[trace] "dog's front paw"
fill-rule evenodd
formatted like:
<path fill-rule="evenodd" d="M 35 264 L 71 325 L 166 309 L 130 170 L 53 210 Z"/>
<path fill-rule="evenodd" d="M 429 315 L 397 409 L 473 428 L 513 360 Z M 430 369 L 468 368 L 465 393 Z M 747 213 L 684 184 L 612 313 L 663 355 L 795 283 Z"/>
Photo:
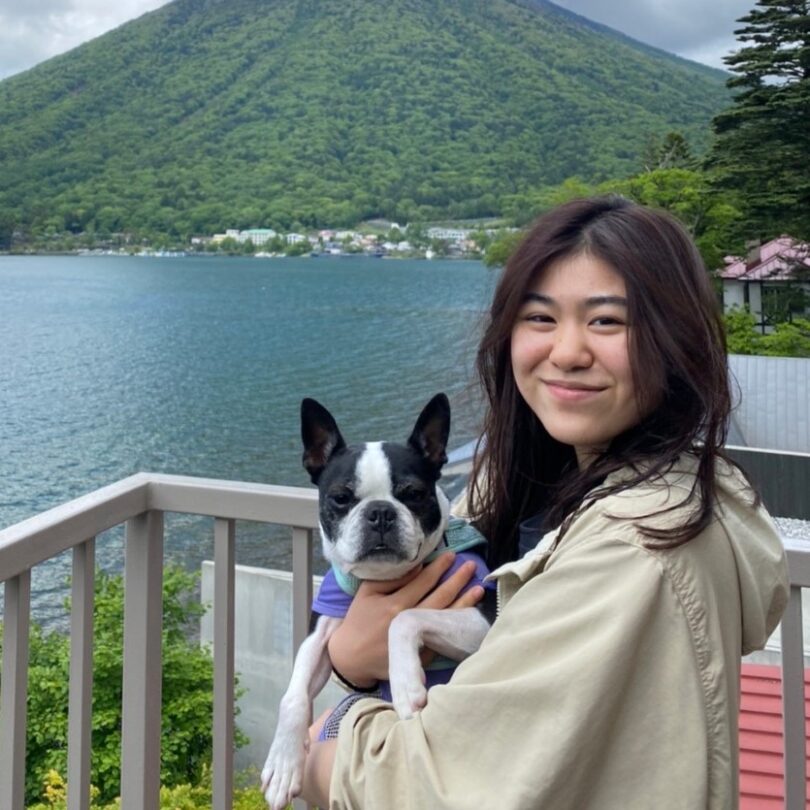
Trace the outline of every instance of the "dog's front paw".
<path fill-rule="evenodd" d="M 427 690 L 425 684 L 425 673 L 420 667 L 417 673 L 413 672 L 410 677 L 396 677 L 392 671 L 390 675 L 390 679 L 393 706 L 400 719 L 407 719 L 412 717 L 427 705 Z"/>
<path fill-rule="evenodd" d="M 425 684 L 425 674 L 419 657 L 418 620 L 415 611 L 403 611 L 394 618 L 389 629 L 389 675 L 393 705 L 400 719 L 408 719 L 427 705 L 427 690 Z"/>
<path fill-rule="evenodd" d="M 309 746 L 309 737 L 305 734 L 303 739 L 282 739 L 277 736 L 273 741 L 261 774 L 262 790 L 270 810 L 283 810 L 301 793 L 305 761 Z"/>

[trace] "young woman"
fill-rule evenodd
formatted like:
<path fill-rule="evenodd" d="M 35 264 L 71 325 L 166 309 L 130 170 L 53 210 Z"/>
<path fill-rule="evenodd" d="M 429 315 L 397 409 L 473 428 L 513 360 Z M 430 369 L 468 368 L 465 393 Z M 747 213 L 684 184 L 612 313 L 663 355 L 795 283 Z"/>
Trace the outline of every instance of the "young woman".
<path fill-rule="evenodd" d="M 499 615 L 480 650 L 460 664 L 449 686 L 432 688 L 426 708 L 412 720 L 399 721 L 387 703 L 363 699 L 343 719 L 337 740 L 312 746 L 304 794 L 324 808 L 480 808 L 576 810 L 626 808 L 734 808 L 738 800 L 737 719 L 741 655 L 762 646 L 779 620 L 788 596 L 783 548 L 771 520 L 736 467 L 725 459 L 722 449 L 730 406 L 723 335 L 715 295 L 696 249 L 683 229 L 670 217 L 618 198 L 601 198 L 567 203 L 538 220 L 508 264 L 496 291 L 477 363 L 489 406 L 470 496 L 470 513 L 488 538 L 499 594 Z M 530 519 L 546 530 L 537 546 L 516 562 L 520 524 Z M 408 608 L 415 599 L 411 583 L 386 598 Z"/>

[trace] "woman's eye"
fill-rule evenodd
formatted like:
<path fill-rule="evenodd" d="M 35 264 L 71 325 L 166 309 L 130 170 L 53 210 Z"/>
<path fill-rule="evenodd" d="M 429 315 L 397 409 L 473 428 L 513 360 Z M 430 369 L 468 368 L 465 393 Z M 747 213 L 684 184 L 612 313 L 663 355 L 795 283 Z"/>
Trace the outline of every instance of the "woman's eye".
<path fill-rule="evenodd" d="M 553 318 L 549 315 L 541 313 L 530 313 L 523 319 L 529 322 L 541 324 L 547 324 L 554 323 Z"/>
<path fill-rule="evenodd" d="M 593 320 L 592 324 L 596 326 L 620 326 L 624 325 L 624 321 L 619 318 L 611 316 L 603 316 Z"/>

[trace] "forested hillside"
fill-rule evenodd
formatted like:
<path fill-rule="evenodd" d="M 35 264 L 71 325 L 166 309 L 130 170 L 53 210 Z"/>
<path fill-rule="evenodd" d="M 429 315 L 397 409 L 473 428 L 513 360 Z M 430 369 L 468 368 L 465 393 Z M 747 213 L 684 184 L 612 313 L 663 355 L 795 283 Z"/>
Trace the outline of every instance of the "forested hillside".
<path fill-rule="evenodd" d="M 19 231 L 36 234 L 65 232 L 208 233 L 227 227 L 345 225 L 378 215 L 408 221 L 498 214 L 523 193 L 576 174 L 590 181 L 627 175 L 640 167 L 640 156 L 649 138 L 677 129 L 699 150 L 706 146 L 711 118 L 729 102 L 723 74 L 649 48 L 541 0 L 387 0 L 177 0 L 166 6 L 25 73 L 0 82 L 0 217 L 13 218 Z"/>

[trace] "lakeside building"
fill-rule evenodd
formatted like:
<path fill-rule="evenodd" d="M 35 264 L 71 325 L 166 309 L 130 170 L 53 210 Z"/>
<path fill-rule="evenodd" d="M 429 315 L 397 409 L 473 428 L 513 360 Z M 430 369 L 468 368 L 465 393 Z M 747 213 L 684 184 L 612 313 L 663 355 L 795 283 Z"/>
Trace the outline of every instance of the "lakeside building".
<path fill-rule="evenodd" d="M 429 239 L 434 239 L 451 242 L 459 242 L 466 241 L 473 232 L 473 230 L 469 229 L 436 227 L 431 227 L 426 229 L 426 234 Z"/>
<path fill-rule="evenodd" d="M 278 235 L 276 231 L 272 229 L 266 229 L 256 228 L 247 230 L 227 229 L 224 234 L 214 234 L 209 241 L 216 246 L 229 237 L 240 244 L 244 244 L 250 242 L 255 246 L 263 246 L 273 239 Z"/>
<path fill-rule="evenodd" d="M 250 241 L 256 246 L 261 246 L 266 244 L 277 236 L 277 232 L 272 229 L 250 229 L 240 232 L 239 241 L 244 242 Z"/>
<path fill-rule="evenodd" d="M 276 239 L 288 246 L 309 242 L 316 255 L 367 254 L 377 256 L 411 256 L 418 254 L 430 258 L 437 254 L 435 249 L 417 246 L 410 240 L 402 237 L 408 232 L 408 225 L 401 226 L 397 223 L 386 223 L 388 236 L 400 235 L 396 243 L 379 232 L 363 232 L 352 230 L 321 229 L 309 235 L 294 232 L 280 233 L 272 229 L 255 228 L 246 230 L 228 229 L 211 237 L 195 237 L 194 245 L 218 247 L 227 238 L 241 245 L 250 242 L 256 247 L 263 247 Z M 470 236 L 477 231 L 467 228 L 432 227 L 424 231 L 429 240 L 445 243 L 439 251 L 440 256 L 455 257 L 480 257 L 481 249 Z M 486 233 L 493 235 L 499 231 L 490 228 Z M 256 255 L 263 257 L 271 254 L 260 251 Z"/>

